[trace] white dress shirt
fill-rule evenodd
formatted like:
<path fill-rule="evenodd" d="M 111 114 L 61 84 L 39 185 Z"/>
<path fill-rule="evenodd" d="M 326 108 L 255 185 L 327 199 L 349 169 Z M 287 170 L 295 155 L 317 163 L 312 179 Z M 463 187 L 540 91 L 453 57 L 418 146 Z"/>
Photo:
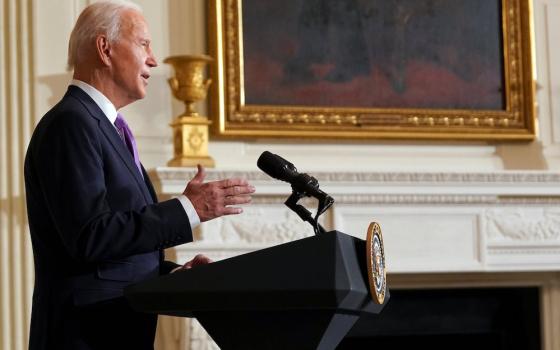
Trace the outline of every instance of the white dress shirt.
<path fill-rule="evenodd" d="M 117 117 L 117 111 L 115 107 L 108 98 L 95 88 L 92 86 L 80 80 L 73 79 L 70 84 L 81 89 L 89 96 L 90 96 L 103 112 L 115 129 L 116 131 L 115 121 Z M 200 224 L 200 219 L 190 200 L 185 195 L 181 195 L 177 197 L 182 205 L 188 217 L 192 229 L 193 229 Z"/>

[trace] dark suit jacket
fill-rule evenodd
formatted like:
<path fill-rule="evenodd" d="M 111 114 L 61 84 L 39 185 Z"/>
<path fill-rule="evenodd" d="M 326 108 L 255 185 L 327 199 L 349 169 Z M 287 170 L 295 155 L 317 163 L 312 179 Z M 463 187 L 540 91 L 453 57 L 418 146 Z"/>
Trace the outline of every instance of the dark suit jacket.
<path fill-rule="evenodd" d="M 122 296 L 124 286 L 170 271 L 172 265 L 163 261 L 162 249 L 192 241 L 192 233 L 188 218 L 180 202 L 176 199 L 158 203 L 151 183 L 145 171 L 143 179 L 134 163 L 133 157 L 111 123 L 91 98 L 79 87 L 71 86 L 62 100 L 43 117 L 35 130 L 28 148 L 25 163 L 25 178 L 28 214 L 35 264 L 35 284 L 30 335 L 30 349 L 68 349 L 149 348 L 153 346 L 156 317 L 133 312 Z"/>

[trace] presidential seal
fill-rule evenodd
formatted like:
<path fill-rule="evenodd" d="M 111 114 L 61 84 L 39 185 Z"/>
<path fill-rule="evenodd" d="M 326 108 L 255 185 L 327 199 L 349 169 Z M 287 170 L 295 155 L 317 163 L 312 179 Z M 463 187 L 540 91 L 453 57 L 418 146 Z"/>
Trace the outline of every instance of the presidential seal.
<path fill-rule="evenodd" d="M 385 298 L 386 288 L 386 270 L 385 259 L 382 235 L 379 223 L 373 222 L 369 226 L 367 232 L 366 247 L 368 276 L 370 292 L 374 301 L 378 304 L 383 304 Z"/>

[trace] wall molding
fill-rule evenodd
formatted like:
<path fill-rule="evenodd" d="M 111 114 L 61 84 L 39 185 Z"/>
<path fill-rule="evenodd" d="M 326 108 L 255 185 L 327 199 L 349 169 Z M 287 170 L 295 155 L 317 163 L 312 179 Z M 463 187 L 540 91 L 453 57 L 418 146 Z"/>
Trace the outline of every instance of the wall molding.
<path fill-rule="evenodd" d="M 386 172 L 350 172 L 334 171 L 330 172 L 318 171 L 312 175 L 320 181 L 350 183 L 379 182 L 386 183 L 433 184 L 483 184 L 487 186 L 495 184 L 510 184 L 521 183 L 525 184 L 538 183 L 546 184 L 555 183 L 560 184 L 560 173 L 549 171 L 508 171 L 474 172 L 405 172 L 398 171 Z M 249 171 L 221 170 L 208 169 L 208 179 L 213 180 L 226 177 L 242 177 L 252 181 L 270 181 L 271 177 L 260 171 Z M 157 167 L 151 171 L 160 181 L 169 180 L 185 180 L 191 178 L 196 174 L 196 170 L 187 168 Z"/>

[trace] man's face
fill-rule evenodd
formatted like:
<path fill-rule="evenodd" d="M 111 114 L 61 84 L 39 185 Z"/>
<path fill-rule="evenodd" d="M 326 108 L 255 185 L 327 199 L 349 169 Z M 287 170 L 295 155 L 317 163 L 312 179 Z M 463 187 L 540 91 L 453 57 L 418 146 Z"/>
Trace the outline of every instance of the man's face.
<path fill-rule="evenodd" d="M 123 18 L 120 36 L 112 45 L 112 53 L 113 79 L 118 91 L 116 91 L 125 105 L 145 97 L 151 67 L 158 66 L 150 45 L 151 40 L 145 20 L 141 14 L 136 11 L 130 10 L 123 13 Z"/>

